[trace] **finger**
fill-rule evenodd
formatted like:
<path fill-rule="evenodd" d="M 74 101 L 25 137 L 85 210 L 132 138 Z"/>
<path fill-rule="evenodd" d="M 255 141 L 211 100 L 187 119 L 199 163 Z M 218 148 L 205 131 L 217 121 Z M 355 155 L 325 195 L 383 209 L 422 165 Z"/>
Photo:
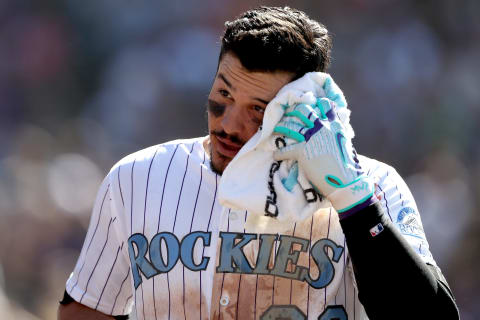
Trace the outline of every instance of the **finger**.
<path fill-rule="evenodd" d="M 281 126 L 276 126 L 273 131 L 274 133 L 284 135 L 289 138 L 294 140 L 298 142 L 302 142 L 305 141 L 305 137 L 301 134 L 300 133 L 290 129 L 290 128 L 285 127 Z"/>
<path fill-rule="evenodd" d="M 314 124 L 311 120 L 306 117 L 303 113 L 298 110 L 294 110 L 294 111 L 286 113 L 285 116 L 296 117 L 303 122 L 306 127 L 309 128 L 313 128 Z"/>
<path fill-rule="evenodd" d="M 315 110 L 314 111 L 315 106 L 303 103 L 301 103 L 296 105 L 292 108 L 288 110 L 286 110 L 285 116 L 288 116 L 296 118 L 300 120 L 305 124 L 307 125 L 314 121 L 317 117 Z"/>
<path fill-rule="evenodd" d="M 308 118 L 309 120 L 313 121 L 315 120 L 311 117 L 313 116 L 316 116 L 316 114 L 314 110 L 315 105 L 304 104 L 306 103 L 302 103 L 295 106 L 294 110 L 297 111 L 301 112 L 304 116 Z"/>
<path fill-rule="evenodd" d="M 304 143 L 297 143 L 299 144 L 290 145 L 274 152 L 273 157 L 276 161 L 287 160 L 295 160 L 297 159 L 300 152 L 302 152 L 304 145 Z"/>
<path fill-rule="evenodd" d="M 324 98 L 321 98 L 317 99 L 316 107 L 317 107 L 320 113 L 320 118 L 323 120 L 325 120 L 329 118 L 328 116 L 330 111 L 333 110 L 334 106 L 331 100 L 328 99 L 323 97 Z"/>

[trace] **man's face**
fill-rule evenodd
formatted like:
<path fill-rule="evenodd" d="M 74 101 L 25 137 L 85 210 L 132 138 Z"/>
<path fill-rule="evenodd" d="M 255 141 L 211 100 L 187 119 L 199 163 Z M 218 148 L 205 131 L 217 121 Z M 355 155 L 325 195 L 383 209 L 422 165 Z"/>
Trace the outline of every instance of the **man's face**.
<path fill-rule="evenodd" d="M 294 74 L 282 71 L 270 72 L 251 72 L 245 69 L 235 55 L 226 53 L 220 61 L 217 73 L 207 102 L 208 116 L 208 125 L 210 136 L 209 151 L 210 151 L 212 167 L 216 172 L 221 173 L 241 148 L 257 131 L 262 122 L 266 106 L 274 97 L 279 90 L 293 78 Z"/>

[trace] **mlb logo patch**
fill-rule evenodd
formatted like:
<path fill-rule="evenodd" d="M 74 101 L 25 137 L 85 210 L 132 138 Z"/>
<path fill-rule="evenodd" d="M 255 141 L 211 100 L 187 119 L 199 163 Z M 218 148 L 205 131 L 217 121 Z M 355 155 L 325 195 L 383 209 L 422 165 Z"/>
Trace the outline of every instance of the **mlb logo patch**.
<path fill-rule="evenodd" d="M 383 225 L 380 223 L 377 224 L 377 225 L 370 229 L 370 233 L 372 237 L 374 237 L 381 233 L 384 229 Z"/>

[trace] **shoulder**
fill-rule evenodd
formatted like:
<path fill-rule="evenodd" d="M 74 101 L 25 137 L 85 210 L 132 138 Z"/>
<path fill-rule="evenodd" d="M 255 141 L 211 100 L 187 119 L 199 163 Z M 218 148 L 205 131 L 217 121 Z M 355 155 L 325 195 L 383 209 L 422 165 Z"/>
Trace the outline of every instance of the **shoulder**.
<path fill-rule="evenodd" d="M 375 159 L 369 158 L 365 156 L 359 155 L 359 159 L 362 166 L 364 170 L 368 176 L 372 177 L 377 187 L 381 191 L 387 189 L 401 189 L 406 192 L 410 193 L 406 184 L 404 180 L 394 167 L 390 165 Z"/>
<path fill-rule="evenodd" d="M 205 152 L 203 145 L 204 137 L 199 137 L 197 138 L 172 140 L 167 142 L 149 147 L 130 154 L 124 157 L 113 166 L 110 172 L 110 175 L 115 172 L 128 167 L 128 168 L 138 170 L 150 166 L 154 160 L 165 162 L 166 159 L 173 160 L 173 158 L 184 158 L 185 156 L 189 156 L 200 161 L 204 158 Z"/>
<path fill-rule="evenodd" d="M 375 193 L 381 204 L 384 212 L 394 224 L 410 245 L 422 258 L 426 262 L 435 265 L 436 264 L 429 250 L 429 246 L 426 237 L 418 208 L 415 200 L 405 181 L 393 167 L 377 160 L 363 156 L 359 156 L 360 162 L 366 173 L 374 179 L 376 189 Z"/>
<path fill-rule="evenodd" d="M 376 179 L 386 178 L 388 176 L 400 177 L 395 168 L 385 163 L 378 160 L 361 155 L 358 156 L 358 157 L 363 168 L 367 175 L 372 177 Z"/>
<path fill-rule="evenodd" d="M 407 199 L 412 201 L 411 205 L 415 206 L 416 211 L 416 205 L 413 200 L 411 193 L 403 178 L 400 175 L 395 168 L 387 164 L 377 160 L 363 156 L 359 156 L 360 163 L 368 176 L 372 177 L 375 183 L 377 196 L 388 203 L 390 200 L 391 204 L 395 201 L 402 200 L 401 203 L 404 204 Z"/>
<path fill-rule="evenodd" d="M 171 176 L 176 176 L 180 170 L 184 170 L 186 163 L 192 166 L 202 166 L 206 160 L 207 156 L 203 147 L 204 136 L 199 138 L 185 139 L 179 139 L 156 145 L 143 149 L 128 155 L 123 158 L 114 165 L 108 174 L 106 179 L 111 187 L 111 196 L 115 201 L 118 208 L 123 208 L 131 195 L 133 187 L 140 188 L 152 181 L 155 185 L 163 183 L 162 177 Z"/>
<path fill-rule="evenodd" d="M 393 221 L 399 223 L 407 213 L 413 213 L 418 215 L 418 209 L 412 193 L 403 179 L 393 167 L 377 160 L 372 159 L 365 157 L 361 157 L 360 160 L 365 170 L 370 177 L 372 177 L 375 183 L 376 190 L 375 192 L 384 207 L 384 210 Z"/>

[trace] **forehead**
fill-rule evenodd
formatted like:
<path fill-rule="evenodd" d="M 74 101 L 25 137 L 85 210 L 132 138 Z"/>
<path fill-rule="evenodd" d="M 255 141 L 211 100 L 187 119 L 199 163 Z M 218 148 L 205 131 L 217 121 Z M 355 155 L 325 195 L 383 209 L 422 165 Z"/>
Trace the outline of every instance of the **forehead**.
<path fill-rule="evenodd" d="M 238 92 L 239 94 L 250 93 L 260 94 L 267 101 L 271 100 L 279 90 L 293 78 L 293 73 L 282 71 L 267 72 L 255 71 L 250 71 L 243 67 L 239 59 L 233 54 L 229 53 L 225 53 L 220 61 L 216 77 L 215 82 L 229 82 L 227 84 L 233 92 Z"/>

